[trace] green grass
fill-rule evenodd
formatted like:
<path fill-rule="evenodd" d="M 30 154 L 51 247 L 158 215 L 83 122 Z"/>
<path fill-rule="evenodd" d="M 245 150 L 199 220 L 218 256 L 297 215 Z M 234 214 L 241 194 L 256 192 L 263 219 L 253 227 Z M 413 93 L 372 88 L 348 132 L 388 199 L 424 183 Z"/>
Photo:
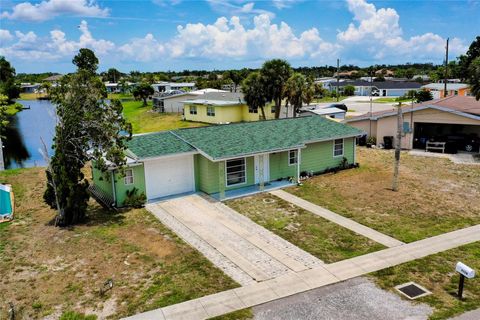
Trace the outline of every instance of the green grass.
<path fill-rule="evenodd" d="M 181 115 L 174 113 L 159 113 L 152 111 L 152 103 L 149 101 L 147 106 L 143 106 L 143 101 L 124 101 L 122 102 L 124 109 L 124 115 L 127 121 L 131 123 L 133 128 L 133 133 L 142 133 L 183 128 L 203 126 L 204 124 L 182 120 Z"/>
<path fill-rule="evenodd" d="M 122 100 L 123 99 L 133 99 L 133 95 L 129 93 L 109 93 L 107 97 L 109 99 L 118 99 Z"/>
<path fill-rule="evenodd" d="M 472 279 L 465 279 L 464 300 L 460 301 L 456 296 L 458 286 L 459 276 L 455 271 L 455 266 L 458 261 L 462 261 L 476 270 L 480 270 L 480 242 L 467 245 L 393 267 L 376 272 L 370 275 L 379 286 L 385 289 L 392 291 L 394 286 L 411 281 L 417 282 L 434 294 L 415 300 L 426 303 L 435 309 L 429 319 L 436 320 L 447 319 L 454 316 L 480 307 L 480 277 L 476 277 Z"/>
<path fill-rule="evenodd" d="M 19 103 L 14 103 L 6 106 L 6 111 L 7 115 L 12 116 L 21 111 L 22 111 L 23 106 Z"/>
<path fill-rule="evenodd" d="M 248 217 L 258 224 L 269 230 L 327 263 L 330 263 L 376 251 L 384 248 L 384 246 L 324 219 L 312 213 L 302 209 L 279 198 L 269 194 L 260 194 L 254 196 L 232 200 L 225 203 L 229 206 Z"/>
<path fill-rule="evenodd" d="M 20 95 L 19 99 L 22 100 L 36 100 L 41 97 L 45 97 L 47 95 L 44 93 L 39 94 L 37 93 L 20 93 Z"/>
<path fill-rule="evenodd" d="M 404 98 L 387 97 L 383 98 L 374 99 L 373 102 L 378 103 L 393 103 L 397 102 L 408 103 L 406 102 L 411 103 L 412 99 Z"/>
<path fill-rule="evenodd" d="M 313 103 L 320 103 L 333 102 L 331 103 L 337 102 L 337 98 L 335 97 L 322 97 L 324 98 L 319 98 L 313 99 Z M 338 100 L 338 102 L 339 102 L 349 97 L 347 96 L 340 96 Z"/>
<path fill-rule="evenodd" d="M 305 181 L 302 186 L 291 187 L 284 190 L 293 194 L 404 242 L 411 242 L 474 225 L 480 223 L 480 199 L 477 194 L 480 189 L 480 170 L 477 166 L 457 165 L 447 159 L 416 157 L 402 152 L 399 185 L 399 191 L 395 192 L 391 191 L 394 157 L 393 151 L 357 148 L 357 160 L 360 164 L 360 168 L 342 171 L 336 174 L 326 174 L 314 177 Z"/>
<path fill-rule="evenodd" d="M 244 309 L 229 313 L 224 315 L 211 318 L 208 320 L 232 320 L 249 319 L 253 319 L 253 313 L 251 308 L 246 308 L 248 309 Z"/>

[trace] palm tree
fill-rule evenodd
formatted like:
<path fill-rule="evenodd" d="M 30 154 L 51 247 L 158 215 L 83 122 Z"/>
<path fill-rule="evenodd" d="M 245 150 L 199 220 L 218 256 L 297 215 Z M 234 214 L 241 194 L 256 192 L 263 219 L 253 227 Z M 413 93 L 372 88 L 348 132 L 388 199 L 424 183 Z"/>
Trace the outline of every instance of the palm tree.
<path fill-rule="evenodd" d="M 300 73 L 294 73 L 287 81 L 285 85 L 285 93 L 284 91 L 285 96 L 292 106 L 293 108 L 293 115 L 295 118 L 297 113 L 300 109 L 302 107 L 303 103 L 310 100 L 310 93 L 309 93 L 311 85 L 308 84 L 304 75 Z"/>
<path fill-rule="evenodd" d="M 274 59 L 265 62 L 261 68 L 260 72 L 265 90 L 267 101 L 274 101 L 275 107 L 275 118 L 279 119 L 282 98 L 284 97 L 284 88 L 287 81 L 290 77 L 292 73 L 292 70 L 290 65 L 287 61 L 279 59 Z"/>
<path fill-rule="evenodd" d="M 471 86 L 471 90 L 476 99 L 476 100 L 480 100 L 480 56 L 473 60 L 469 67 L 469 77 L 468 82 L 469 82 Z"/>
<path fill-rule="evenodd" d="M 265 88 L 261 74 L 258 72 L 254 72 L 249 74 L 242 84 L 242 90 L 244 94 L 244 98 L 250 108 L 255 109 L 260 109 L 262 113 L 262 118 L 266 119 L 264 107 L 268 101 L 266 97 Z"/>

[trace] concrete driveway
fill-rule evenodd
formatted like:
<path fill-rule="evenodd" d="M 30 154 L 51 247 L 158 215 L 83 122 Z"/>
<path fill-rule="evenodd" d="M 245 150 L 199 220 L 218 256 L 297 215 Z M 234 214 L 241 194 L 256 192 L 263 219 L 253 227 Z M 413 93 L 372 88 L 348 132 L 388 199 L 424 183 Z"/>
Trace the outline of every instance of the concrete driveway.
<path fill-rule="evenodd" d="M 191 195 L 147 205 L 146 208 L 177 234 L 185 241 L 201 252 L 218 267 L 242 285 L 246 285 L 271 279 L 290 273 L 294 273 L 322 265 L 322 261 L 269 231 L 239 213 L 219 202 L 210 201 L 198 195 Z"/>

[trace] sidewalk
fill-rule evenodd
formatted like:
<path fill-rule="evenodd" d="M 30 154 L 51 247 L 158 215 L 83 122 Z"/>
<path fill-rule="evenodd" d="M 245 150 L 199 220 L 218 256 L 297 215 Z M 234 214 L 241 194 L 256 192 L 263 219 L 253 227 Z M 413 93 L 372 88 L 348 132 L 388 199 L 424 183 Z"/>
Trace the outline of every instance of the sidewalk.
<path fill-rule="evenodd" d="M 151 319 L 165 320 L 170 319 L 206 319 L 257 305 L 345 280 L 353 278 L 440 252 L 471 243 L 480 240 L 480 225 L 471 227 L 410 243 L 386 249 L 369 254 L 295 273 L 288 273 L 277 278 L 234 289 L 154 310 L 129 317 L 130 320 Z"/>

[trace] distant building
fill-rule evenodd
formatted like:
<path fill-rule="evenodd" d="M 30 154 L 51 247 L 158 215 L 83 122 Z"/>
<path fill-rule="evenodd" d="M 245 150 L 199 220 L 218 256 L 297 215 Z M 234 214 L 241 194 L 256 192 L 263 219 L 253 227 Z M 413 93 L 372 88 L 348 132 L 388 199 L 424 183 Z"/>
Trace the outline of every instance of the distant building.
<path fill-rule="evenodd" d="M 219 92 L 227 93 L 228 91 L 207 88 L 207 89 L 196 90 L 194 91 L 184 92 L 180 90 L 174 90 L 160 93 L 153 97 L 153 109 L 159 112 L 176 113 L 183 113 L 184 101 L 188 100 L 192 100 L 206 93 Z"/>
<path fill-rule="evenodd" d="M 314 83 L 319 84 L 321 84 L 324 89 L 328 89 L 331 82 L 333 82 L 337 81 L 337 79 L 333 77 L 323 77 L 321 78 L 316 78 L 314 81 Z"/>
<path fill-rule="evenodd" d="M 442 98 L 448 96 L 470 96 L 470 89 L 468 84 L 460 83 L 447 83 L 447 94 L 445 95 L 445 83 L 431 83 L 426 85 L 422 86 L 422 88 L 432 93 L 434 99 Z"/>
<path fill-rule="evenodd" d="M 381 76 L 381 75 L 385 77 L 393 77 L 395 73 L 393 70 L 385 69 L 382 69 L 375 71 L 375 73 L 376 76 Z"/>
<path fill-rule="evenodd" d="M 39 89 L 40 85 L 41 84 L 35 83 L 36 84 L 27 83 L 23 83 L 20 85 L 21 91 L 21 92 L 26 93 L 37 93 Z"/>
<path fill-rule="evenodd" d="M 64 75 L 58 74 L 57 75 L 53 75 L 43 79 L 42 81 L 45 82 L 49 82 L 53 84 L 57 84 L 63 76 Z"/>
<path fill-rule="evenodd" d="M 371 91 L 372 96 L 384 96 L 397 97 L 405 95 L 409 91 L 413 90 L 418 91 L 422 86 L 420 83 L 408 81 L 376 81 L 370 82 L 362 80 L 357 80 L 353 81 L 345 81 L 338 83 L 338 86 L 341 92 L 345 86 L 352 86 L 355 88 L 354 95 L 359 96 L 369 96 Z M 329 84 L 331 92 L 336 91 L 337 85 L 336 81 Z"/>
<path fill-rule="evenodd" d="M 153 86 L 155 92 L 166 92 L 176 90 L 189 91 L 194 90 L 196 89 L 195 84 L 196 83 L 184 82 L 179 82 L 181 83 L 173 82 L 161 82 L 153 84 L 152 83 L 152 88 Z"/>

